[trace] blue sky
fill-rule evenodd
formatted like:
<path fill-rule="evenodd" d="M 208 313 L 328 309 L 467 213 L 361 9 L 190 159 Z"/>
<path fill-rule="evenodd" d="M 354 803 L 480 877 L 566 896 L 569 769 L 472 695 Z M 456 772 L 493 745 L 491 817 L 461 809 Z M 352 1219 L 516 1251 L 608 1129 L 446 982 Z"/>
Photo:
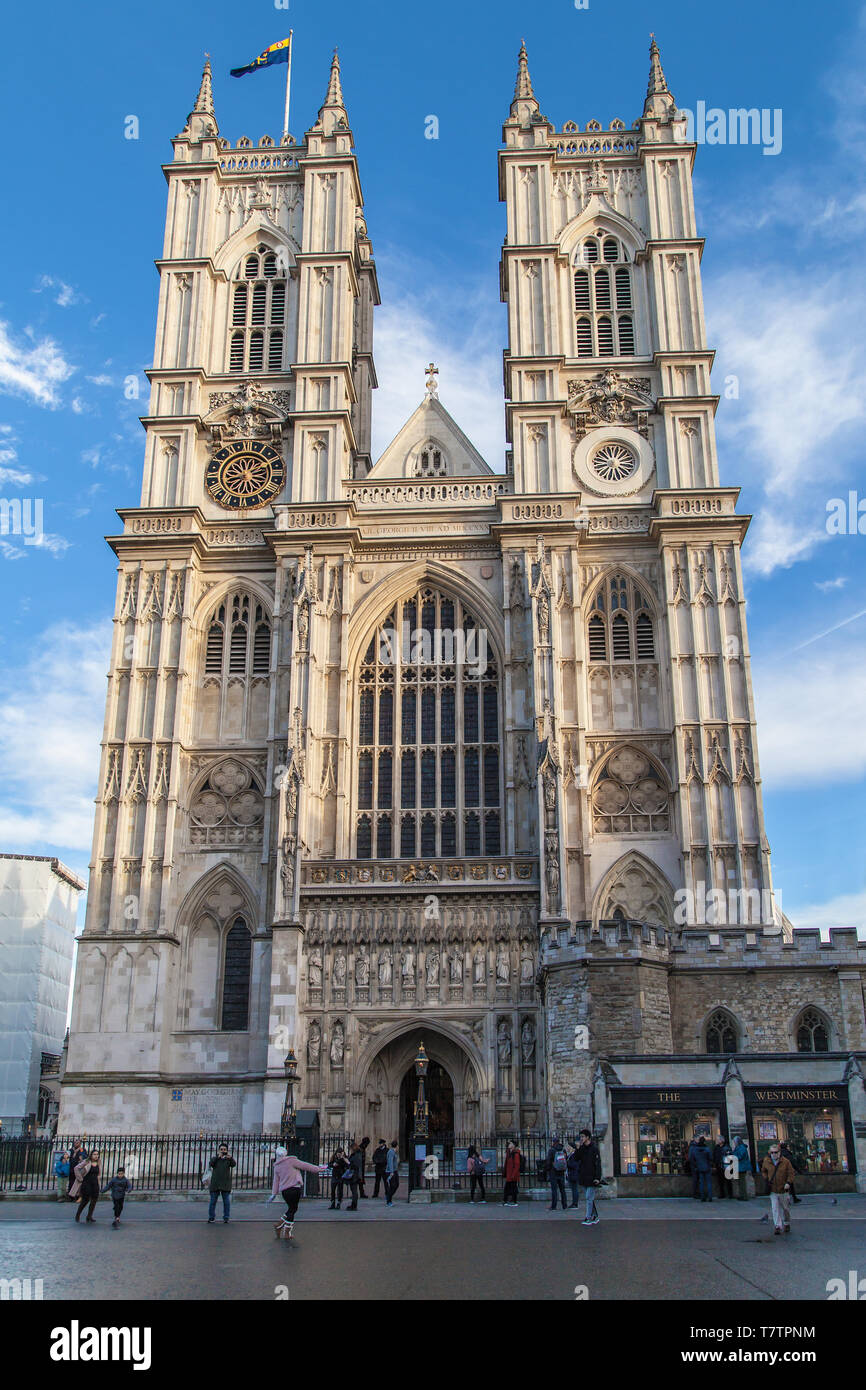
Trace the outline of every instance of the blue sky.
<path fill-rule="evenodd" d="M 466 6 L 443 0 L 436 6 L 274 3 L 173 5 L 153 0 L 144 8 L 110 4 L 19 6 L 7 16 L 0 91 L 6 197 L 0 301 L 0 497 L 43 498 L 45 536 L 38 546 L 0 535 L 0 580 L 5 618 L 0 639 L 0 848 L 15 852 L 57 853 L 76 870 L 86 870 L 115 578 L 114 558 L 101 538 L 116 529 L 115 507 L 138 504 L 146 396 L 143 369 L 151 360 L 164 211 L 163 164 L 195 98 L 205 49 L 212 55 L 217 116 L 225 136 L 281 134 L 284 68 L 232 81 L 227 72 L 295 29 L 291 128 L 298 139 L 312 123 L 324 93 L 331 50 L 338 43 L 383 299 L 373 342 L 381 387 L 374 398 L 375 444 L 381 449 L 423 394 L 423 366 L 433 355 L 441 370 L 441 398 L 495 469 L 504 457 L 501 359 L 506 319 L 497 292 L 503 210 L 497 199 L 496 150 L 513 88 L 518 42 L 526 38 L 536 95 L 553 123 L 639 116 L 647 83 L 649 30 L 657 34 L 669 83 L 680 106 L 781 108 L 783 149 L 771 158 L 755 146 L 701 146 L 695 172 L 709 343 L 716 348 L 715 390 L 737 377 L 737 399 L 723 399 L 717 416 L 722 482 L 742 485 L 741 509 L 755 516 L 744 550 L 767 828 L 783 907 L 796 924 L 862 923 L 866 917 L 864 536 L 827 536 L 827 499 L 865 493 L 862 442 L 866 412 L 866 293 L 860 248 L 866 195 L 866 11 L 857 4 L 731 3 L 713 8 L 631 0 Z M 424 139 L 425 118 L 439 117 L 439 140 Z M 129 115 L 138 117 L 139 139 L 123 138 Z"/>

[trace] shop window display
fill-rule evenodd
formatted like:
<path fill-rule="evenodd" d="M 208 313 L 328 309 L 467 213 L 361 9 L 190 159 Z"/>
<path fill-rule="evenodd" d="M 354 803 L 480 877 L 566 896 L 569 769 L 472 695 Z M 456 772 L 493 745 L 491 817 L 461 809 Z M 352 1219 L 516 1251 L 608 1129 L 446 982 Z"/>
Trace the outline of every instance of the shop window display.
<path fill-rule="evenodd" d="M 661 1174 L 688 1175 L 687 1155 L 690 1142 L 703 1136 L 711 1149 L 721 1131 L 720 1112 L 716 1109 L 704 1108 L 696 1111 L 683 1109 L 636 1112 L 621 1112 L 619 1117 L 620 1161 L 620 1174 L 647 1176 Z"/>
<path fill-rule="evenodd" d="M 842 1109 L 821 1109 L 809 1110 L 762 1109 L 753 1112 L 753 1121 L 759 1167 L 773 1142 L 785 1143 L 794 1157 L 796 1167 L 802 1172 L 813 1174 L 847 1173 L 849 1169 Z"/>

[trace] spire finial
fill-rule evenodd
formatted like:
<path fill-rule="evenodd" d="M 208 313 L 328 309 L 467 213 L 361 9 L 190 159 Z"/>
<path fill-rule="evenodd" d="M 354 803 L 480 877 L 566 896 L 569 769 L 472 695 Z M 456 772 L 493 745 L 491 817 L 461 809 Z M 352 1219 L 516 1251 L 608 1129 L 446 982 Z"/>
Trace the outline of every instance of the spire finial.
<path fill-rule="evenodd" d="M 432 362 L 425 368 L 426 376 L 425 384 L 428 396 L 433 397 L 437 397 L 438 391 L 438 379 L 439 369 Z"/>
<path fill-rule="evenodd" d="M 654 33 L 651 33 L 650 60 L 650 68 L 646 99 L 644 107 L 644 117 L 668 122 L 676 111 L 676 104 L 673 95 L 669 90 L 661 62 L 659 49 Z"/>
<path fill-rule="evenodd" d="M 348 122 L 341 82 L 341 71 L 337 47 L 334 47 L 326 96 L 318 114 L 318 119 L 315 128 L 323 130 L 328 135 L 333 134 L 338 125 L 348 129 Z"/>
<path fill-rule="evenodd" d="M 343 109 L 344 103 L 341 82 L 341 76 L 338 50 L 335 46 L 333 53 L 328 87 L 324 104 L 325 107 L 338 107 Z"/>
<path fill-rule="evenodd" d="M 511 103 L 510 114 L 511 119 L 526 122 L 530 116 L 539 112 L 539 105 L 534 93 L 529 69 L 528 56 L 524 40 L 521 41 L 518 59 L 518 66 L 513 99 Z"/>
<path fill-rule="evenodd" d="M 209 53 L 205 53 L 205 60 L 200 87 L 194 108 L 194 113 L 215 116 L 212 88 L 212 73 Z"/>

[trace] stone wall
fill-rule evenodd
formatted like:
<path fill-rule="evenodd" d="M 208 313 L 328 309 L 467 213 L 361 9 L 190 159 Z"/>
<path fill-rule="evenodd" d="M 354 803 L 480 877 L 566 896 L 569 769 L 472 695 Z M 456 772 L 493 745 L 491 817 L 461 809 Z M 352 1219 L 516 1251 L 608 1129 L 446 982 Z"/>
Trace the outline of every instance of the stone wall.
<path fill-rule="evenodd" d="M 703 1030 L 707 1018 L 716 1008 L 724 1007 L 732 1013 L 740 1028 L 740 1052 L 783 1052 L 796 1050 L 795 1021 L 805 1007 L 812 1005 L 824 1012 L 831 1024 L 830 1048 L 839 1051 L 847 1046 L 841 1011 L 838 979 L 834 973 L 800 968 L 783 972 L 771 969 L 731 971 L 720 969 L 683 974 L 673 973 L 670 979 L 671 1003 L 674 1022 L 673 1051 L 680 1053 L 705 1052 Z"/>

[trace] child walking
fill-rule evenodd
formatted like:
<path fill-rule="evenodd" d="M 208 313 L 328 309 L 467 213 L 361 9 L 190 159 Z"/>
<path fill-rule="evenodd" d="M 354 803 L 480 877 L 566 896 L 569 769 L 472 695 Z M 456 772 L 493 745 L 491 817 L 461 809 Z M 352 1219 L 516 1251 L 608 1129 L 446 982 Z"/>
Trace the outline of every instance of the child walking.
<path fill-rule="evenodd" d="M 102 1191 L 110 1191 L 113 1204 L 114 1214 L 114 1219 L 112 1223 L 112 1229 L 118 1229 L 126 1195 L 131 1189 L 132 1184 L 126 1177 L 124 1168 L 120 1166 L 115 1177 L 109 1180 Z"/>

